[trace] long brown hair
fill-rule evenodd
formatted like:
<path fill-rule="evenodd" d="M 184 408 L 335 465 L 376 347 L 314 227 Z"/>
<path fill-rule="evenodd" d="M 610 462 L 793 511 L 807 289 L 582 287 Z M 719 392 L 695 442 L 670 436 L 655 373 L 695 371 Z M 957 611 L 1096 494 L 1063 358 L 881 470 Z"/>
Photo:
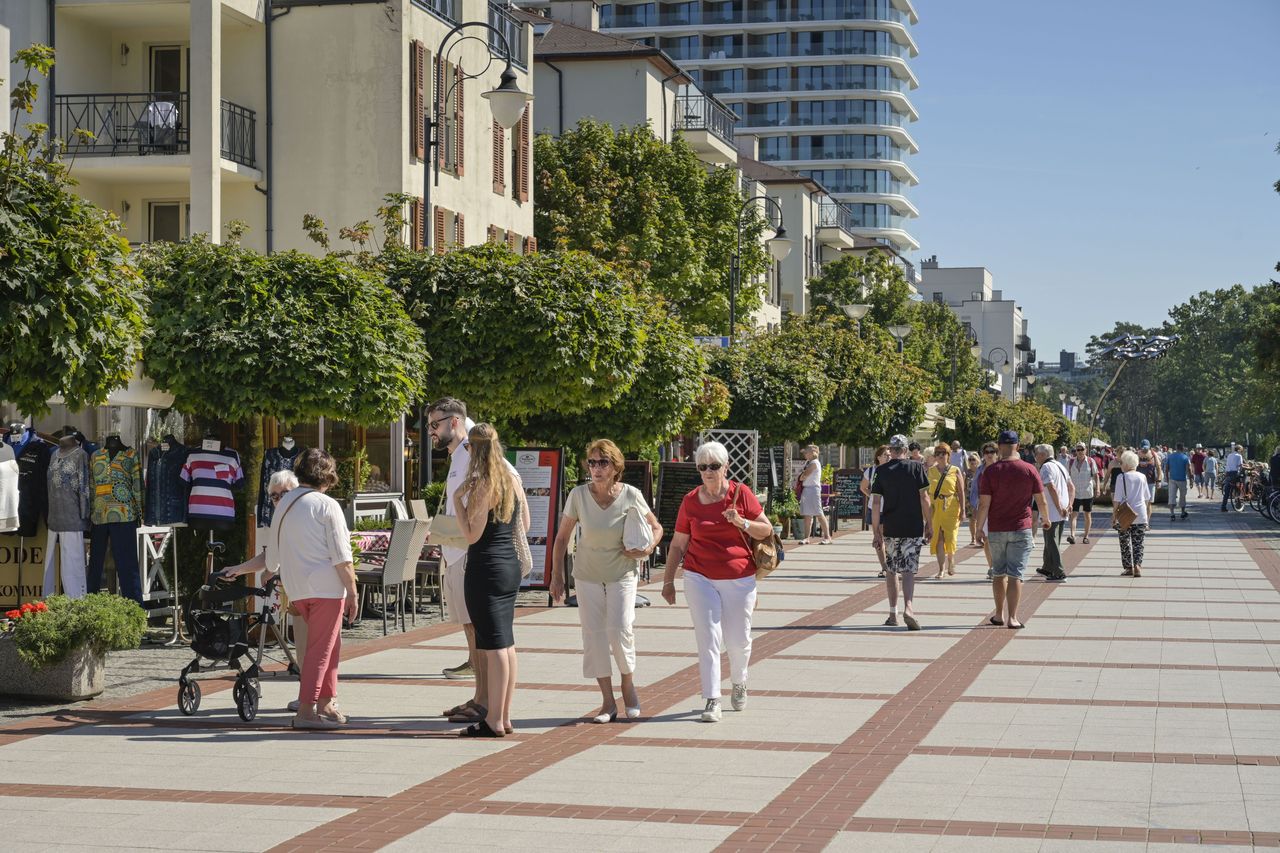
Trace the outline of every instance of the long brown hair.
<path fill-rule="evenodd" d="M 470 448 L 470 460 L 461 491 L 465 494 L 472 494 L 479 489 L 485 491 L 492 502 L 495 519 L 503 524 L 512 520 L 516 499 L 515 481 L 507 467 L 502 446 L 495 428 L 490 423 L 478 423 L 470 431 L 468 437 Z"/>

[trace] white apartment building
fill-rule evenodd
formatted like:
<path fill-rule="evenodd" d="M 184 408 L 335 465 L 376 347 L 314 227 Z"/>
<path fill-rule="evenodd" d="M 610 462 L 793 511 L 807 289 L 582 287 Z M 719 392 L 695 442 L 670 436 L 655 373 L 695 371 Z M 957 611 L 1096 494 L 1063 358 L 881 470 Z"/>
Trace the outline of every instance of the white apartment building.
<path fill-rule="evenodd" d="M 678 0 L 669 3 L 650 0 L 619 0 L 599 6 L 603 31 L 660 49 L 689 70 L 700 89 L 721 99 L 741 120 L 739 132 L 760 136 L 759 159 L 815 178 L 844 206 L 858 236 L 889 244 L 904 252 L 920 248 L 910 231 L 910 220 L 919 215 L 906 192 L 919 181 L 907 162 L 919 149 L 907 127 L 919 118 L 908 94 L 919 86 L 907 60 L 919 54 L 910 29 L 919 19 L 910 0 Z M 566 0 L 521 0 L 525 8 L 549 8 Z"/>
<path fill-rule="evenodd" d="M 33 121 L 48 122 L 57 136 L 72 141 L 77 127 L 94 133 L 94 140 L 69 146 L 81 194 L 122 219 L 130 243 L 180 239 L 200 232 L 222 241 L 227 221 L 241 219 L 250 226 L 242 242 L 255 249 L 320 251 L 301 230 L 307 212 L 325 221 L 336 246 L 338 228 L 373 219 L 386 194 L 400 192 L 412 196 L 408 242 L 440 248 L 500 240 L 519 250 L 532 247 L 531 109 L 510 133 L 495 124 L 484 92 L 497 86 L 504 66 L 499 38 L 478 27 L 450 39 L 441 57 L 441 41 L 456 23 L 483 20 L 508 36 L 519 88 L 532 91 L 528 62 L 533 34 L 502 9 L 484 0 L 352 0 L 340 4 L 318 0 L 6 0 L 0 20 L 0 46 L 7 56 L 28 43 L 52 44 L 57 54 L 54 75 L 43 83 Z M 438 186 L 429 186 L 424 128 L 439 101 Z"/>
<path fill-rule="evenodd" d="M 1035 351 L 1032 347 L 1028 331 L 1028 322 L 1019 306 L 1011 299 L 1006 299 L 1001 290 L 993 289 L 992 273 L 984 267 L 940 267 L 936 255 L 922 262 L 920 291 L 923 298 L 948 305 L 964 325 L 974 333 L 983 350 L 982 362 L 991 380 L 990 389 L 1011 400 L 1023 399 L 1031 388 L 1027 378 L 1034 375 Z"/>

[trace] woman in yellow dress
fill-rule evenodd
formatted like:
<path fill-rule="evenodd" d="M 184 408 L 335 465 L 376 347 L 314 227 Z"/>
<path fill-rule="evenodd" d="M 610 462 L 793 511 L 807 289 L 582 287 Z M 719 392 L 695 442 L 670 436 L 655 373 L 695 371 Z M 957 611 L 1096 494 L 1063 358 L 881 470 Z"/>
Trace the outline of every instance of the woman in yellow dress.
<path fill-rule="evenodd" d="M 933 451 L 934 463 L 927 471 L 928 493 L 932 502 L 931 520 L 932 532 L 930 551 L 937 557 L 938 571 L 935 580 L 948 575 L 954 576 L 958 531 L 965 518 L 965 477 L 961 469 L 950 464 L 951 447 L 940 442 Z"/>

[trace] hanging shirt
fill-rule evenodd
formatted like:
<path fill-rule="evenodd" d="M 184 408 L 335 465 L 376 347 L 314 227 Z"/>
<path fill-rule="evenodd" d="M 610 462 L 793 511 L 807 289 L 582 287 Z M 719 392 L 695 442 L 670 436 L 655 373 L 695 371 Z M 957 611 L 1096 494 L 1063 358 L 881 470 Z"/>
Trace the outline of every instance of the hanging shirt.
<path fill-rule="evenodd" d="M 188 458 L 190 448 L 178 442 L 163 442 L 148 453 L 145 499 L 145 524 L 150 525 L 168 525 L 184 523 L 187 518 L 188 484 L 182 478 L 182 470 Z"/>
<path fill-rule="evenodd" d="M 6 443 L 0 443 L 0 533 L 6 533 L 17 529 L 19 525 L 18 509 L 19 505 L 19 469 L 13 449 Z"/>
<path fill-rule="evenodd" d="M 88 456 L 78 444 L 69 450 L 59 447 L 55 449 L 50 457 L 48 469 L 48 502 L 47 525 L 51 532 L 84 532 L 90 528 L 91 505 Z"/>
<path fill-rule="evenodd" d="M 242 485 L 243 473 L 238 453 L 231 449 L 208 451 L 192 448 L 181 471 L 181 478 L 191 486 L 188 501 L 188 522 L 210 522 L 229 524 L 235 521 L 235 503 L 232 491 Z"/>
<path fill-rule="evenodd" d="M 23 440 L 12 447 L 18 467 L 18 524 L 16 535 L 24 537 L 36 536 L 41 519 L 47 514 L 47 469 L 51 445 L 27 430 Z"/>
<path fill-rule="evenodd" d="M 118 451 L 114 456 L 104 447 L 93 454 L 91 465 L 92 472 L 93 498 L 91 520 L 94 525 L 141 521 L 143 513 L 142 465 L 136 449 L 129 448 Z"/>
<path fill-rule="evenodd" d="M 292 470 L 295 462 L 304 449 L 298 444 L 291 450 L 287 451 L 279 447 L 273 447 L 265 452 L 260 473 L 260 485 L 256 509 L 257 527 L 270 527 L 275 506 L 269 499 L 269 485 L 271 477 L 279 471 Z"/>

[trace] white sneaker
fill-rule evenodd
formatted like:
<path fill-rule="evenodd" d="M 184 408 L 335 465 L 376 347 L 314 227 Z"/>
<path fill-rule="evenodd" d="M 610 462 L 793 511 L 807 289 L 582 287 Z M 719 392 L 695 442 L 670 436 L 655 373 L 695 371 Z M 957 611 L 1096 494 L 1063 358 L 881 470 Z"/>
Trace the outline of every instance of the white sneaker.
<path fill-rule="evenodd" d="M 721 701 L 718 699 L 708 699 L 701 717 L 701 721 L 710 723 L 719 722 L 722 717 Z"/>
<path fill-rule="evenodd" d="M 734 711 L 744 711 L 747 705 L 748 694 L 745 684 L 732 684 L 731 703 Z"/>

